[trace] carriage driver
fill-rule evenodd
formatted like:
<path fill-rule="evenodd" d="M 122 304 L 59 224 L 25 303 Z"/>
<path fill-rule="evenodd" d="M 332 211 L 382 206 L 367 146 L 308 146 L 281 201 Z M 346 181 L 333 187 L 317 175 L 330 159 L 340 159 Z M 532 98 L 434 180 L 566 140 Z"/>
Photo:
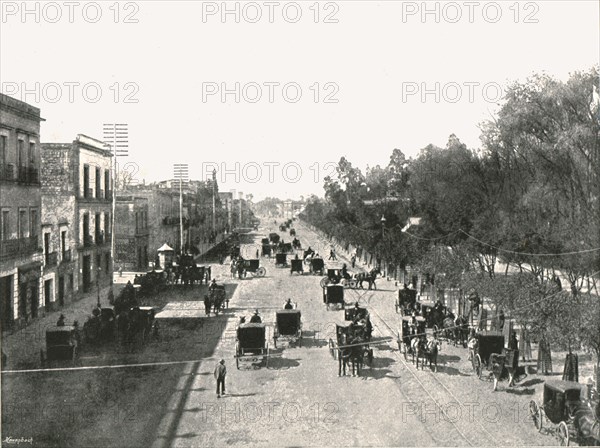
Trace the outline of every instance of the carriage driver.
<path fill-rule="evenodd" d="M 209 290 L 211 290 L 211 291 L 216 289 L 217 287 L 217 285 L 216 278 L 213 278 L 210 285 L 209 286 Z"/>
<path fill-rule="evenodd" d="M 288 298 L 288 299 L 284 306 L 284 309 L 289 310 L 293 309 L 294 307 L 292 303 L 292 299 L 290 298 Z"/>
<path fill-rule="evenodd" d="M 254 315 L 251 317 L 250 322 L 251 323 L 262 323 L 262 320 L 260 316 L 259 317 L 259 313 L 258 309 L 256 309 Z"/>

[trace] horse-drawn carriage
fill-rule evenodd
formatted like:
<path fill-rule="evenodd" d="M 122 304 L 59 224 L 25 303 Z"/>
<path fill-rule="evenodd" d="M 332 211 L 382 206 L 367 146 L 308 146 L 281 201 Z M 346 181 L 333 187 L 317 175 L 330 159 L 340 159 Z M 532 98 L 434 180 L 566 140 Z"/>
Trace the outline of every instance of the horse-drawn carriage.
<path fill-rule="evenodd" d="M 297 250 L 301 250 L 302 248 L 302 246 L 300 240 L 296 238 L 295 237 L 292 241 L 292 245 L 293 249 Z"/>
<path fill-rule="evenodd" d="M 425 319 L 421 316 L 415 316 L 414 321 L 412 316 L 403 316 L 401 326 L 398 332 L 398 345 L 399 349 L 403 354 L 406 361 L 408 357 L 408 354 L 412 354 L 412 350 L 411 345 L 412 339 L 420 335 L 424 335 L 426 330 L 426 324 Z"/>
<path fill-rule="evenodd" d="M 78 327 L 74 326 L 59 326 L 46 329 L 46 351 L 41 351 L 42 365 L 49 366 L 55 365 L 55 362 L 66 361 L 71 365 L 75 365 L 78 358 L 78 342 L 79 338 L 78 331 Z"/>
<path fill-rule="evenodd" d="M 288 266 L 287 257 L 287 253 L 277 253 L 276 255 L 275 262 L 275 266 L 278 267 L 286 267 Z"/>
<path fill-rule="evenodd" d="M 280 240 L 280 235 L 277 233 L 270 233 L 269 236 L 269 241 L 273 244 L 278 244 Z"/>
<path fill-rule="evenodd" d="M 475 336 L 477 341 L 472 356 L 472 365 L 474 371 L 481 380 L 482 376 L 484 367 L 493 374 L 494 360 L 492 355 L 496 355 L 495 359 L 502 355 L 505 343 L 503 334 L 499 332 L 491 332 L 480 333 Z M 503 361 L 500 370 L 505 366 Z"/>
<path fill-rule="evenodd" d="M 544 418 L 557 426 L 547 430 L 556 436 L 562 446 L 568 446 L 573 437 L 579 445 L 598 446 L 600 441 L 600 403 L 593 403 L 589 401 L 583 401 L 581 397 L 582 385 L 576 382 L 557 380 L 551 380 L 544 383 L 543 402 L 540 406 L 533 399 L 530 403 L 529 410 L 536 429 L 541 432 L 544 425 Z"/>
<path fill-rule="evenodd" d="M 356 280 L 348 273 L 344 276 L 342 269 L 328 268 L 327 271 L 327 275 L 322 278 L 320 282 L 321 287 L 324 287 L 329 284 L 341 284 L 346 287 L 355 288 L 357 284 Z"/>
<path fill-rule="evenodd" d="M 274 342 L 274 347 L 277 348 L 277 343 L 278 339 L 287 341 L 290 343 L 297 343 L 300 347 L 302 336 L 302 329 L 301 314 L 300 310 L 292 309 L 285 309 L 276 311 L 276 318 L 273 338 Z"/>
<path fill-rule="evenodd" d="M 344 290 L 343 286 L 339 285 L 326 285 L 323 289 L 323 301 L 326 305 L 328 310 L 340 310 L 344 308 Z"/>
<path fill-rule="evenodd" d="M 279 226 L 279 230 L 283 232 L 284 232 L 288 229 L 287 228 L 285 224 L 280 224 Z"/>
<path fill-rule="evenodd" d="M 291 236 L 295 236 L 296 235 L 296 231 L 295 228 L 291 228 L 289 232 L 290 237 Z"/>
<path fill-rule="evenodd" d="M 245 278 L 246 273 L 248 272 L 252 273 L 254 277 L 264 277 L 266 274 L 266 269 L 260 266 L 260 259 L 243 259 L 245 260 L 240 260 L 241 266 L 242 271 Z"/>
<path fill-rule="evenodd" d="M 417 291 L 413 289 L 404 288 L 399 290 L 395 305 L 396 313 L 399 313 L 403 315 L 407 315 L 414 310 L 416 301 L 416 295 Z"/>
<path fill-rule="evenodd" d="M 323 275 L 325 267 L 324 260 L 323 258 L 310 258 L 309 260 L 310 272 L 317 275 Z"/>
<path fill-rule="evenodd" d="M 278 248 L 279 252 L 284 253 L 293 253 L 294 250 L 293 247 L 292 243 L 279 243 Z"/>
<path fill-rule="evenodd" d="M 336 324 L 336 341 L 330 338 L 328 344 L 330 353 L 333 358 L 338 360 L 339 370 L 337 376 L 346 375 L 346 368 L 351 362 L 353 377 L 355 373 L 360 377 L 360 371 L 364 363 L 371 366 L 373 359 L 373 350 L 369 345 L 370 335 L 367 331 L 365 325 L 351 323 L 347 325 L 342 325 Z"/>
<path fill-rule="evenodd" d="M 224 311 L 226 307 L 228 308 L 229 299 L 227 299 L 225 285 L 220 285 L 214 284 L 209 287 L 208 297 L 209 297 L 210 308 L 214 309 L 214 313 L 218 315 L 219 311 Z"/>
<path fill-rule="evenodd" d="M 303 264 L 303 260 L 299 259 L 292 259 L 291 262 L 291 268 L 290 272 L 291 274 L 295 272 L 299 272 L 302 276 L 304 272 Z"/>
<path fill-rule="evenodd" d="M 266 335 L 266 326 L 262 323 L 245 323 L 239 325 L 237 329 L 236 352 L 235 356 L 236 360 L 236 366 L 239 370 L 240 365 L 251 365 L 255 368 L 265 360 L 265 366 L 268 366 L 269 350 Z"/>
<path fill-rule="evenodd" d="M 270 244 L 263 244 L 262 247 L 262 256 L 270 257 L 272 252 L 272 248 Z"/>

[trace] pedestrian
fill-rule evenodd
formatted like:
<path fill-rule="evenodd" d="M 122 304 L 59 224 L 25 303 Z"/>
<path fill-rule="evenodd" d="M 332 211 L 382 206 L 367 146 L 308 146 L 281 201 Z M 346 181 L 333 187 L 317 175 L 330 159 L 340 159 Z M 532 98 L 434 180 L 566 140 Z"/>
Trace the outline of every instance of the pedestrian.
<path fill-rule="evenodd" d="M 214 376 L 216 380 L 216 384 L 217 398 L 220 398 L 221 396 L 226 394 L 225 386 L 226 368 L 224 359 L 221 359 L 215 368 L 214 372 Z"/>
<path fill-rule="evenodd" d="M 205 313 L 208 317 L 210 314 L 210 308 L 211 306 L 209 296 L 205 294 L 204 299 Z"/>
<path fill-rule="evenodd" d="M 258 260 L 259 256 L 259 251 L 257 248 L 256 253 L 256 257 Z"/>
<path fill-rule="evenodd" d="M 65 316 L 62 314 L 60 314 L 59 318 L 56 325 L 59 326 L 65 326 Z"/>
<path fill-rule="evenodd" d="M 119 277 L 122 277 L 123 269 L 121 265 L 119 268 Z"/>
<path fill-rule="evenodd" d="M 355 268 L 356 256 L 354 253 L 351 258 L 351 262 L 352 268 Z"/>

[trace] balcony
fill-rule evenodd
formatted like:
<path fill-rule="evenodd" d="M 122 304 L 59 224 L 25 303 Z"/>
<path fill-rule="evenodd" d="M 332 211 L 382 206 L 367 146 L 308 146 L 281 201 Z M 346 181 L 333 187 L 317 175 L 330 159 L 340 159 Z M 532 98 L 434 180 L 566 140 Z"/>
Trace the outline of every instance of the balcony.
<path fill-rule="evenodd" d="M 69 249 L 62 252 L 62 263 L 69 262 L 72 260 L 71 249 Z"/>
<path fill-rule="evenodd" d="M 30 237 L 0 241 L 0 260 L 9 259 L 15 257 L 31 255 L 38 250 L 38 236 Z"/>
<path fill-rule="evenodd" d="M 46 267 L 53 267 L 57 265 L 58 263 L 58 253 L 56 252 L 52 252 L 50 253 L 46 253 L 45 259 L 45 263 Z"/>

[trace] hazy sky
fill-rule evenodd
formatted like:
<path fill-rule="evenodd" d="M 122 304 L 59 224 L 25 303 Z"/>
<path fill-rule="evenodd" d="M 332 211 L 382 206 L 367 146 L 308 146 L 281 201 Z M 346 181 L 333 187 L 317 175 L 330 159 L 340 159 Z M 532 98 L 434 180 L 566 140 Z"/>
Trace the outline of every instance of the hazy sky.
<path fill-rule="evenodd" d="M 312 193 L 322 195 L 322 179 L 343 154 L 360 167 L 387 163 L 394 147 L 412 155 L 430 142 L 443 147 L 452 132 L 470 147 L 479 147 L 479 123 L 496 112 L 500 87 L 513 80 L 523 80 L 533 73 L 545 72 L 565 80 L 570 72 L 590 69 L 599 60 L 599 5 L 598 1 L 404 2 L 397 1 L 275 2 L 226 2 L 230 14 L 223 16 L 223 2 L 88 2 L 27 2 L 30 12 L 23 17 L 23 2 L 3 2 L 0 28 L 0 77 L 2 92 L 42 108 L 42 142 L 69 142 L 80 132 L 100 139 L 104 122 L 129 123 L 130 161 L 138 164 L 136 179 L 149 181 L 172 177 L 173 163 L 189 163 L 191 178 L 203 178 L 216 162 L 222 190 L 237 189 L 261 198 L 267 196 L 296 197 Z M 231 92 L 221 97 L 223 87 Z"/>

